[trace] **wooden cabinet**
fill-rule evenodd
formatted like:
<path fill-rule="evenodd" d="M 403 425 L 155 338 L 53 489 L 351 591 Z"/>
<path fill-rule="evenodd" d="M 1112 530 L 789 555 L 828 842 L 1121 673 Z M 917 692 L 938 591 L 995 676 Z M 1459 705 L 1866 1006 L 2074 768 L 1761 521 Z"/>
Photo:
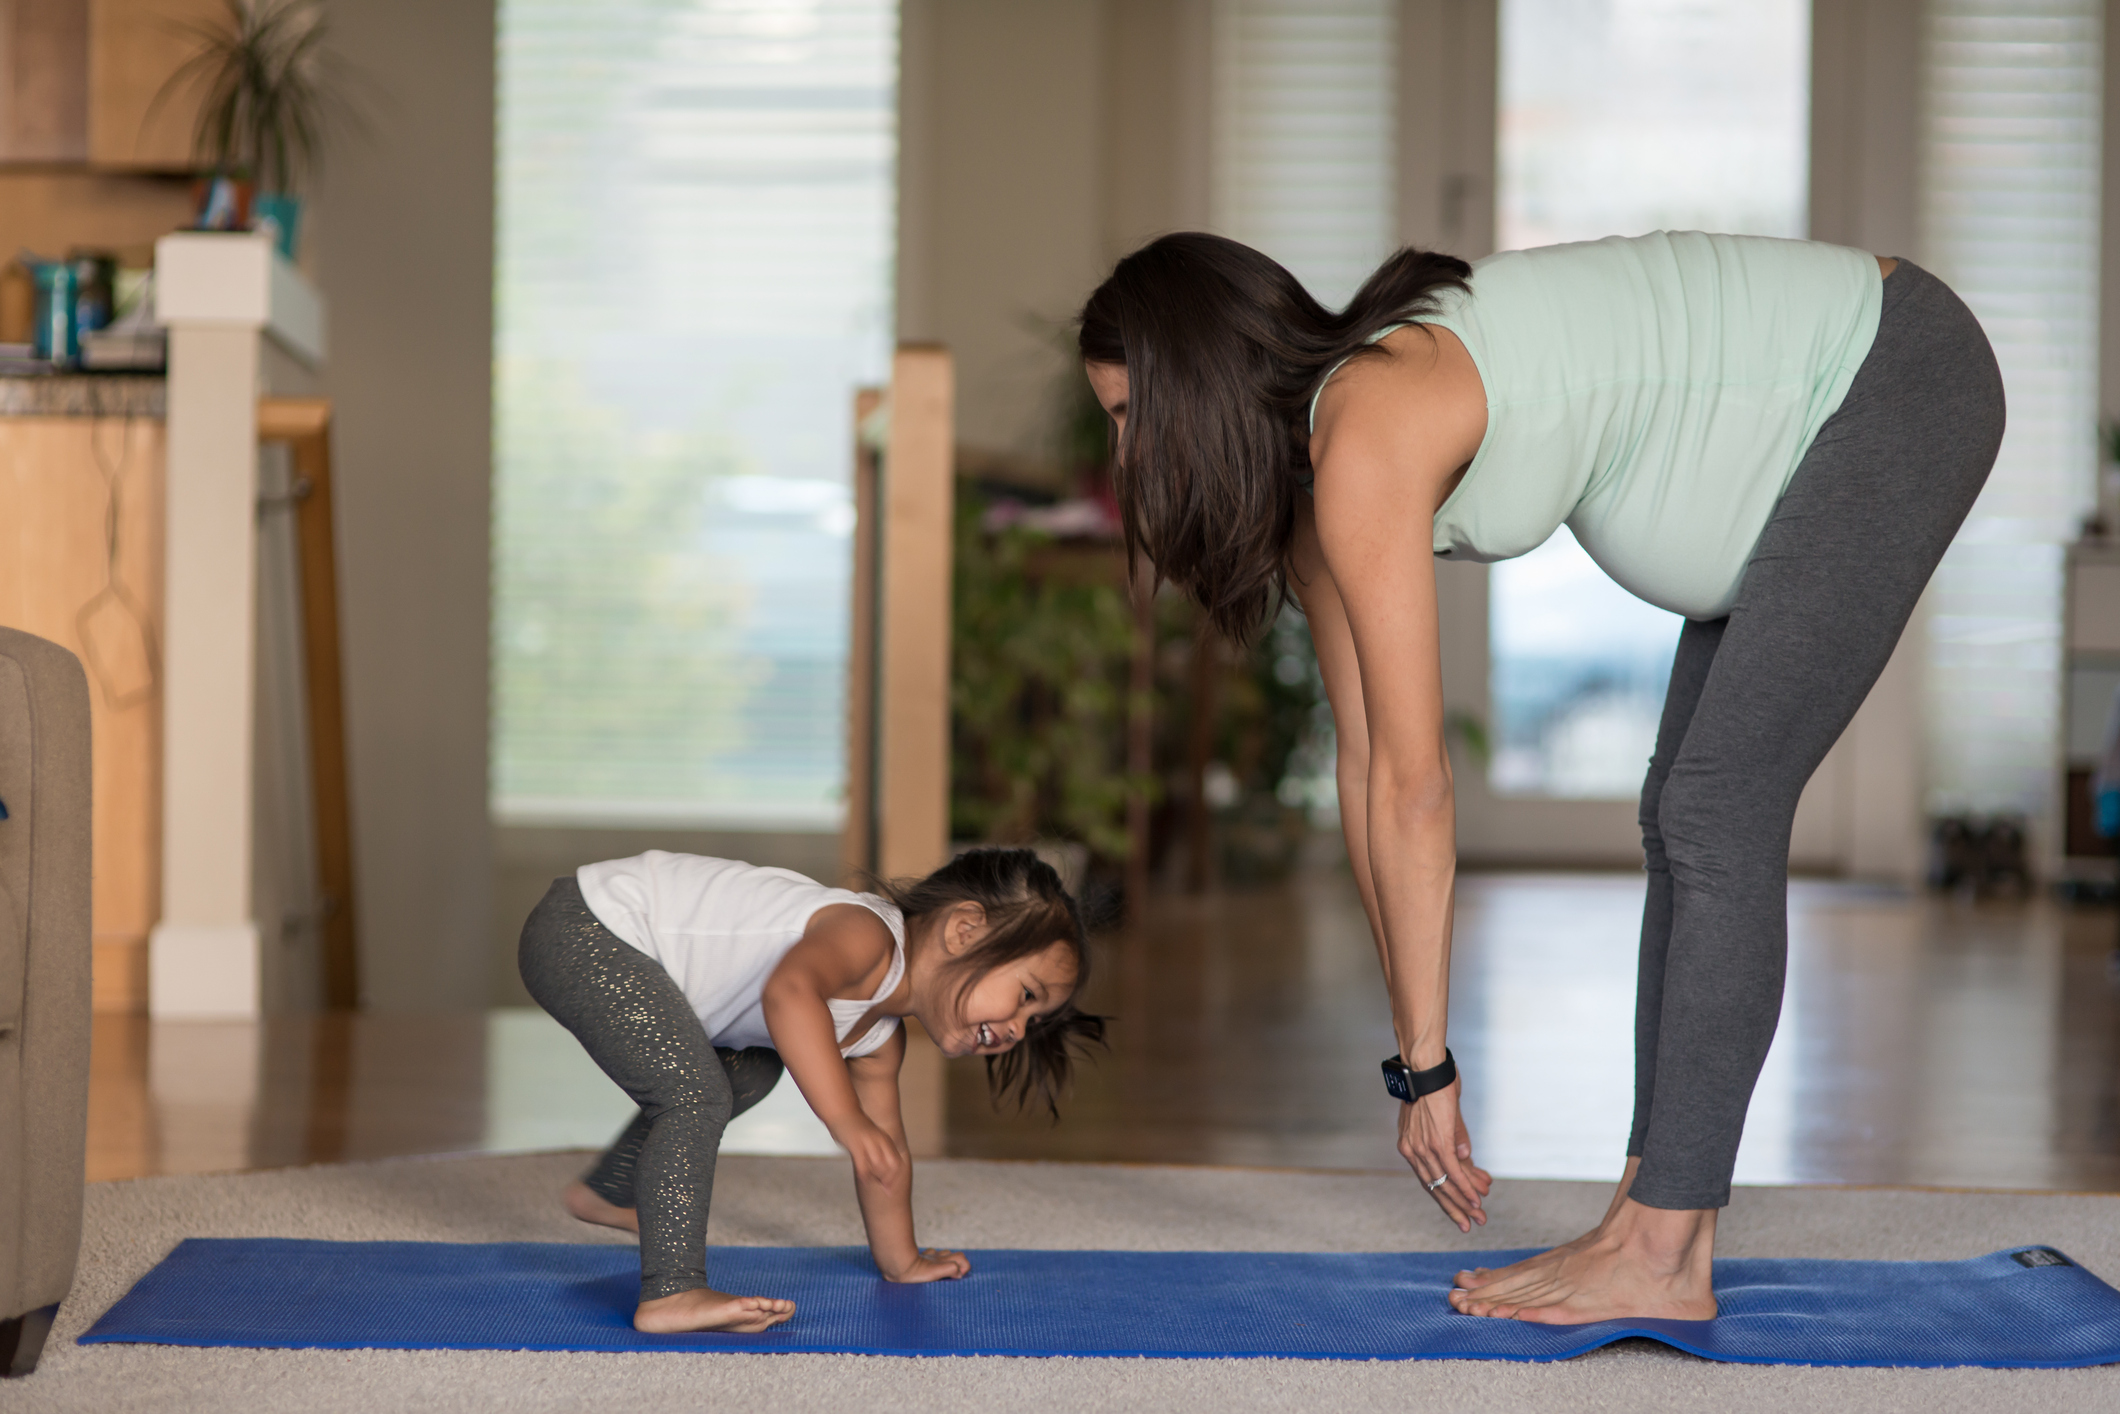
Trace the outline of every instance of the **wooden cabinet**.
<path fill-rule="evenodd" d="M 200 49 L 199 29 L 226 27 L 229 12 L 222 0 L 88 0 L 87 153 L 91 165 L 112 169 L 146 171 L 190 170 L 194 167 L 192 135 L 204 94 L 203 83 L 171 81 L 172 77 Z"/>
<path fill-rule="evenodd" d="M 0 161 L 77 162 L 87 158 L 88 0 L 0 0 Z"/>
<path fill-rule="evenodd" d="M 200 29 L 227 25 L 228 13 L 224 0 L 0 0 L 0 163 L 84 163 L 103 170 L 134 172 L 190 171 L 193 167 L 192 136 L 204 91 L 202 83 L 170 81 L 200 48 Z"/>
<path fill-rule="evenodd" d="M 47 638 L 77 654 L 89 673 L 92 727 L 94 992 L 97 1011 L 145 1011 L 147 935 L 159 916 L 161 843 L 161 696 L 158 646 L 163 636 L 164 425 L 160 417 L 115 415 L 0 416 L 0 622 Z"/>

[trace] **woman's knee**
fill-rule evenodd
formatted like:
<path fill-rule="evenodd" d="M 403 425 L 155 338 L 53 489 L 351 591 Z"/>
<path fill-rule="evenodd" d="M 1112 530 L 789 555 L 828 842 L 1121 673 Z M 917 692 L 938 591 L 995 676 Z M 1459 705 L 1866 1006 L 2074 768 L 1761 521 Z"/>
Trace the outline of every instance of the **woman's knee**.
<path fill-rule="evenodd" d="M 1765 782 L 1731 779 L 1726 774 L 1686 769 L 1682 764 L 1665 780 L 1656 805 L 1654 826 L 1645 825 L 1645 846 L 1653 833 L 1663 869 L 1701 879 L 1725 879 L 1768 868 L 1778 876 L 1785 872 L 1794 801 L 1784 802 Z"/>
<path fill-rule="evenodd" d="M 1668 770 L 1662 763 L 1652 761 L 1640 796 L 1637 817 L 1642 836 L 1645 866 L 1651 872 L 1668 872 L 1669 867 L 1660 820 L 1662 789 Z"/>

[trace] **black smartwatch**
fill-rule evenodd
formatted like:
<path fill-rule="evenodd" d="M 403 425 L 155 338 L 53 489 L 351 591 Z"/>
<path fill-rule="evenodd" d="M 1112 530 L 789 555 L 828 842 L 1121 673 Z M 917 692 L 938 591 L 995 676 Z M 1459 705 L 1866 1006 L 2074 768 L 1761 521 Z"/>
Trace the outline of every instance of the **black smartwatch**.
<path fill-rule="evenodd" d="M 1446 1048 L 1444 1061 L 1433 1068 L 1417 1071 L 1408 1066 L 1399 1055 L 1394 1055 L 1381 1062 L 1387 1090 L 1401 1102 L 1410 1104 L 1425 1096 L 1447 1088 L 1457 1080 L 1457 1069 L 1451 1052 Z"/>

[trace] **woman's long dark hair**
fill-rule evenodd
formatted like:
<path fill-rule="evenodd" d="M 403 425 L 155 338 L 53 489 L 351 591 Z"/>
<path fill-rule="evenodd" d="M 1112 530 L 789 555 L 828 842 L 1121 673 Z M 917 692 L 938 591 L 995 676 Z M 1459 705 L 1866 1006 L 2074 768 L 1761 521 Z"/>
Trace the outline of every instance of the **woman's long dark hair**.
<path fill-rule="evenodd" d="M 1090 953 L 1080 909 L 1055 870 L 1029 849 L 980 848 L 965 852 L 923 880 L 878 880 L 877 890 L 897 905 L 908 922 L 964 902 L 978 903 L 989 927 L 978 943 L 950 963 L 944 975 L 956 982 L 959 996 L 993 969 L 1041 953 L 1058 941 L 1074 955 L 1075 977 L 1069 1001 L 1030 1022 L 1019 1044 L 986 1060 L 990 1092 L 996 1102 L 1012 1096 L 1019 1109 L 1036 1099 L 1057 1118 L 1059 1098 L 1068 1085 L 1076 1048 L 1103 1043 L 1106 1018 L 1081 1011 L 1075 1003 L 1089 983 Z"/>
<path fill-rule="evenodd" d="M 1392 323 L 1434 311 L 1440 292 L 1467 288 L 1472 267 L 1449 255 L 1403 248 L 1373 273 L 1342 312 L 1326 310 L 1282 265 L 1238 242 L 1206 233 L 1164 235 L 1121 260 L 1080 312 L 1078 344 L 1085 361 L 1125 365 L 1130 382 L 1125 434 L 1115 449 L 1114 478 L 1129 559 L 1145 554 L 1159 574 L 1189 592 L 1232 640 L 1245 641 L 1287 596 L 1285 569 L 1300 485 L 1309 474 L 1307 410 L 1322 378 L 1341 360 L 1382 351 L 1365 340 Z"/>

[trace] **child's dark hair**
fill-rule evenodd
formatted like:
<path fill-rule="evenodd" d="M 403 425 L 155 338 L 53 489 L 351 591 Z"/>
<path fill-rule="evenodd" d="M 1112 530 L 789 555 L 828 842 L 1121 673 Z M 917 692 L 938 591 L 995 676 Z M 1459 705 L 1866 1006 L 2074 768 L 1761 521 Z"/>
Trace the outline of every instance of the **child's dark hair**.
<path fill-rule="evenodd" d="M 922 880 L 879 881 L 876 888 L 901 910 L 908 922 L 962 903 L 976 903 L 983 909 L 989 928 L 976 945 L 949 963 L 944 975 L 956 979 L 960 994 L 991 970 L 1042 952 L 1056 942 L 1065 943 L 1075 959 L 1075 979 L 1069 1002 L 1029 1023 L 1020 1044 L 986 1060 L 990 1091 L 996 1103 L 1011 1096 L 1020 1109 L 1037 1099 L 1057 1118 L 1059 1097 L 1069 1082 L 1076 1048 L 1103 1044 L 1106 1018 L 1079 1010 L 1073 999 L 1083 995 L 1090 971 L 1090 954 L 1079 906 L 1066 891 L 1057 872 L 1028 849 L 979 848 L 965 852 Z"/>

